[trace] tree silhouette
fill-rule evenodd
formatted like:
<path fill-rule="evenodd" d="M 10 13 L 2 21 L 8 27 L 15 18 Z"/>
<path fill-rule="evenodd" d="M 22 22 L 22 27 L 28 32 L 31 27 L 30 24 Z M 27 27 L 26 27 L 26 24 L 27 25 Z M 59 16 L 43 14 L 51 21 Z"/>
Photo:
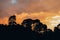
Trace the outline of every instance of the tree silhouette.
<path fill-rule="evenodd" d="M 37 20 L 33 20 L 33 24 L 35 24 L 35 30 L 37 30 L 43 25 L 40 21 L 39 19 L 35 19 Z"/>
<path fill-rule="evenodd" d="M 31 20 L 33 19 L 25 19 L 22 23 L 22 24 L 26 29 L 27 32 L 28 30 L 31 31 L 32 29 L 31 30 L 32 27 L 31 26 L 33 21 Z"/>
<path fill-rule="evenodd" d="M 57 28 L 60 29 L 60 24 L 59 25 L 58 23 Z"/>
<path fill-rule="evenodd" d="M 9 25 L 16 25 L 16 16 L 14 15 L 12 16 L 10 16 L 8 22 L 9 20 Z"/>
<path fill-rule="evenodd" d="M 23 26 L 26 25 L 25 27 L 31 26 L 32 22 L 32 19 L 25 19 L 22 23 Z"/>

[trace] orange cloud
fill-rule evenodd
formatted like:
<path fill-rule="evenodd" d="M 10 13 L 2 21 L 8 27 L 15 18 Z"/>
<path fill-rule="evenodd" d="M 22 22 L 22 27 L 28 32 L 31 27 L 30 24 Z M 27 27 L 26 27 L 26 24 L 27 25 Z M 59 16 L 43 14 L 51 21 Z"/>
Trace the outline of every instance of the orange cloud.
<path fill-rule="evenodd" d="M 39 19 L 42 23 L 47 25 L 49 29 L 52 29 L 53 30 L 55 26 L 54 27 L 54 23 L 56 25 L 60 23 L 58 22 L 60 19 L 57 19 L 60 18 L 60 13 L 52 13 L 44 12 L 40 12 L 38 13 L 32 13 L 30 14 L 26 13 L 22 13 L 19 15 L 15 14 L 16 16 L 16 22 L 19 24 L 21 24 L 24 19 L 26 19 L 30 18 L 34 20 L 35 19 Z M 6 18 L 1 18 L 0 20 L 0 24 L 8 24 L 8 17 L 4 17 Z M 53 23 L 51 22 L 54 21 Z M 56 18 L 54 18 L 55 16 Z M 55 21 L 55 19 L 56 19 L 56 20 Z"/>

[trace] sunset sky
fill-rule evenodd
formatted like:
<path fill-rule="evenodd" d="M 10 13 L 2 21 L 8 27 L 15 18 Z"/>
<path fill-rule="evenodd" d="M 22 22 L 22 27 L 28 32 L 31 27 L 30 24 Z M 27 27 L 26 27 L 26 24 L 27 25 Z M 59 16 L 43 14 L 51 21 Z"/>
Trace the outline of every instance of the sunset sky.
<path fill-rule="evenodd" d="M 7 24 L 8 22 L 8 18 L 12 15 L 16 15 L 17 21 L 16 19 L 17 23 L 19 23 L 20 24 L 23 20 L 28 18 L 35 19 L 40 19 L 42 23 L 47 25 L 48 27 L 49 28 L 53 30 L 56 25 L 60 23 L 60 0 L 0 0 L 0 24 Z"/>

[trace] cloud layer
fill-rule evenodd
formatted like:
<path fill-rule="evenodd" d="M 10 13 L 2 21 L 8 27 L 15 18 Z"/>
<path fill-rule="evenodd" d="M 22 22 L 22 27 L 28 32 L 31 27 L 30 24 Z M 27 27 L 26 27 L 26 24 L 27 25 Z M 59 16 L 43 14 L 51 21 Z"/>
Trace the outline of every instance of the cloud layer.
<path fill-rule="evenodd" d="M 60 11 L 60 0 L 16 0 L 16 3 L 14 4 L 10 2 L 13 0 L 0 0 L 0 19 L 2 17 L 9 16 L 15 14 L 19 14 L 23 12 L 31 13 L 34 12 L 32 13 L 38 12 L 42 12 L 40 11 L 47 12 L 56 12 Z"/>

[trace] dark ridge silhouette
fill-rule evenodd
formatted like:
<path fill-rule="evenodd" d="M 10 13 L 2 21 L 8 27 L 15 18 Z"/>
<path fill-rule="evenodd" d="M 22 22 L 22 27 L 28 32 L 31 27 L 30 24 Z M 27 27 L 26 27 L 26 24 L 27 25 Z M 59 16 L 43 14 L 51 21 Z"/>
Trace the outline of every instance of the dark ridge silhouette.
<path fill-rule="evenodd" d="M 8 25 L 0 24 L 0 32 L 18 32 L 20 34 L 16 34 L 16 38 L 18 35 L 20 38 L 20 40 L 60 40 L 60 24 L 56 25 L 58 26 L 54 28 L 54 33 L 51 29 L 47 29 L 47 25 L 42 23 L 41 22 L 39 19 L 31 20 L 33 19 L 27 19 L 23 20 L 23 23 L 22 21 L 21 25 L 16 23 L 16 16 L 14 15 L 12 16 L 10 16 L 8 21 Z M 32 23 L 34 27 L 34 30 L 32 30 Z M 14 33 L 13 35 L 15 36 Z M 13 36 L 12 35 L 12 37 L 13 37 Z"/>

